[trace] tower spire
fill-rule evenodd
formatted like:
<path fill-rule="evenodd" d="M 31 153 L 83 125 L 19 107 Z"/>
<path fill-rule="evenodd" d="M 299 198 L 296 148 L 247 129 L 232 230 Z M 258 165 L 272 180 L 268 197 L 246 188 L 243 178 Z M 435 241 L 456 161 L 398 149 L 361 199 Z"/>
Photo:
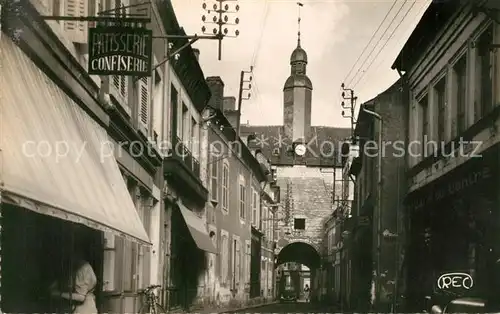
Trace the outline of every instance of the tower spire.
<path fill-rule="evenodd" d="M 298 8 L 298 32 L 297 47 L 300 47 L 300 38 L 301 34 L 300 30 L 301 14 L 300 16 L 301 11 L 302 10 L 300 10 L 303 5 L 301 2 L 297 2 Z"/>

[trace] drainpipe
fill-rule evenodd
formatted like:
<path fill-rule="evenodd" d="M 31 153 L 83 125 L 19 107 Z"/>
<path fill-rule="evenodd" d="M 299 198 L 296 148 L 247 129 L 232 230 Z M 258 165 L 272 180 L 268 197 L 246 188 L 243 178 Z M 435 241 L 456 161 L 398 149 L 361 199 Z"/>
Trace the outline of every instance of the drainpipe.
<path fill-rule="evenodd" d="M 378 167 L 377 172 L 378 185 L 377 194 L 377 225 L 376 229 L 377 243 L 376 260 L 377 276 L 375 282 L 375 303 L 377 308 L 380 302 L 381 276 L 381 239 L 382 235 L 381 228 L 382 198 L 382 143 L 383 118 L 377 113 L 373 111 L 367 109 L 363 107 L 362 110 L 366 113 L 377 119 L 379 123 L 378 142 L 379 151 L 377 158 Z"/>

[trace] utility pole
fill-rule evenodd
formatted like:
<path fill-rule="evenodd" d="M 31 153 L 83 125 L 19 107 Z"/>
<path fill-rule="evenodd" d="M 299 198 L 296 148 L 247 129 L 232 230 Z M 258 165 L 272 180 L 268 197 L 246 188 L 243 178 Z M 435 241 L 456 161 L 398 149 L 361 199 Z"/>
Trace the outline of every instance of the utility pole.
<path fill-rule="evenodd" d="M 354 140 L 354 131 L 356 123 L 356 120 L 354 116 L 356 105 L 357 98 L 354 94 L 354 90 L 347 88 L 345 88 L 345 84 L 343 82 L 341 85 L 342 92 L 342 96 L 343 100 L 348 100 L 350 101 L 349 105 L 344 103 L 346 102 L 342 101 L 341 105 L 344 110 L 342 110 L 342 117 L 346 118 L 350 118 L 351 134 L 352 140 Z M 349 95 L 345 95 L 347 91 Z M 347 109 L 348 113 L 346 115 L 346 111 Z"/>
<path fill-rule="evenodd" d="M 251 83 L 252 79 L 254 78 L 250 75 L 248 79 L 246 81 L 245 76 L 247 74 L 252 74 L 253 68 L 253 66 L 250 66 L 250 70 L 248 71 L 241 71 L 240 74 L 239 93 L 237 107 L 237 120 L 236 131 L 237 137 L 238 139 L 240 135 L 241 113 L 242 101 L 250 99 L 251 95 L 249 92 L 246 97 L 243 97 L 243 92 L 245 91 L 249 91 L 252 87 L 250 83 Z M 248 86 L 245 86 L 245 83 L 248 83 Z"/>
<path fill-rule="evenodd" d="M 221 60 L 222 54 L 222 39 L 225 37 L 231 37 L 236 38 L 239 34 L 239 30 L 235 30 L 234 36 L 228 35 L 229 31 L 225 26 L 228 25 L 239 25 L 239 18 L 235 17 L 234 22 L 229 22 L 229 16 L 226 14 L 235 14 L 240 10 L 239 5 L 235 5 L 234 10 L 230 10 L 229 5 L 225 2 L 234 2 L 238 0 L 215 0 L 216 3 L 212 5 L 214 6 L 210 10 L 205 2 L 202 4 L 202 8 L 209 14 L 213 14 L 210 22 L 206 21 L 208 20 L 207 16 L 203 15 L 201 20 L 205 23 L 210 24 L 215 24 L 211 35 L 216 37 L 218 41 L 218 60 Z M 211 34 L 207 33 L 207 29 L 204 25 L 201 30 L 205 34 Z"/>

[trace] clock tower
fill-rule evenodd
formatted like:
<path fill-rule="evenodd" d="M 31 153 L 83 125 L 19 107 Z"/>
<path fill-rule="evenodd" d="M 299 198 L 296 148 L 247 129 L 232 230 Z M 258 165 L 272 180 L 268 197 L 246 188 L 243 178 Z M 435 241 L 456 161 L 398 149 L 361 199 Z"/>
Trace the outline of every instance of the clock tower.
<path fill-rule="evenodd" d="M 306 74 L 307 61 L 307 55 L 305 51 L 301 46 L 300 29 L 300 16 L 298 20 L 299 27 L 297 45 L 290 57 L 291 73 L 284 85 L 283 91 L 284 97 L 284 126 L 285 136 L 295 142 L 300 141 L 307 141 L 306 137 L 311 127 L 311 119 L 312 83 Z"/>

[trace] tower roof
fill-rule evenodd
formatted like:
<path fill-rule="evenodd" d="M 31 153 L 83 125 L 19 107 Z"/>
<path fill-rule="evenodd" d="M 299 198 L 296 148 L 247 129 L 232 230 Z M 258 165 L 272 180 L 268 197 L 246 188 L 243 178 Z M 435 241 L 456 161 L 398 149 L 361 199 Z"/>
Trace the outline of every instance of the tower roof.
<path fill-rule="evenodd" d="M 289 76 L 285 83 L 284 88 L 282 89 L 287 89 L 297 87 L 305 87 L 312 90 L 313 88 L 311 80 L 305 75 L 294 74 L 294 75 Z"/>
<path fill-rule="evenodd" d="M 300 46 L 300 41 L 299 41 L 297 46 L 292 53 L 290 58 L 290 62 L 292 65 L 292 63 L 301 61 L 307 63 L 307 54 L 305 50 Z"/>

